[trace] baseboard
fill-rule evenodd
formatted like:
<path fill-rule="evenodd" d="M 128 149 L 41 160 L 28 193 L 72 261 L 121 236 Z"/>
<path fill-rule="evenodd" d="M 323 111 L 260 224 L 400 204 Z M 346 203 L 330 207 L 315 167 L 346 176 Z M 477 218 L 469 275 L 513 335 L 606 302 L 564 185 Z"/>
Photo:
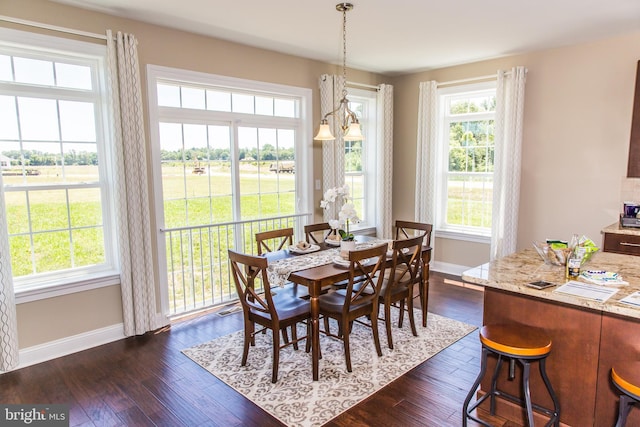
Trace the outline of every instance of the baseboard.
<path fill-rule="evenodd" d="M 473 267 L 470 267 L 438 261 L 431 261 L 430 266 L 430 270 L 438 272 L 457 276 L 461 276 L 463 272 Z"/>
<path fill-rule="evenodd" d="M 14 369 L 18 369 L 57 358 L 63 356 L 115 341 L 125 338 L 123 324 L 119 323 L 114 325 L 53 341 L 19 350 L 19 365 Z"/>

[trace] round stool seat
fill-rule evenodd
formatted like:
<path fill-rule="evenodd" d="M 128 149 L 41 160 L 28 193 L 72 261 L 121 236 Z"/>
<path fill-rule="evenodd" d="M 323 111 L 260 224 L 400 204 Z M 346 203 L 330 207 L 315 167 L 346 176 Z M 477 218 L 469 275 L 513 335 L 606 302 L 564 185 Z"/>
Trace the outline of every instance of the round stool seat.
<path fill-rule="evenodd" d="M 552 341 L 545 333 L 537 329 L 523 325 L 486 325 L 481 328 L 480 333 L 480 339 L 483 345 L 493 350 L 506 354 L 522 357 L 541 357 L 550 353 Z"/>
<path fill-rule="evenodd" d="M 611 378 L 615 385 L 622 391 L 640 400 L 640 362 L 628 362 L 630 363 L 619 364 L 611 368 Z"/>

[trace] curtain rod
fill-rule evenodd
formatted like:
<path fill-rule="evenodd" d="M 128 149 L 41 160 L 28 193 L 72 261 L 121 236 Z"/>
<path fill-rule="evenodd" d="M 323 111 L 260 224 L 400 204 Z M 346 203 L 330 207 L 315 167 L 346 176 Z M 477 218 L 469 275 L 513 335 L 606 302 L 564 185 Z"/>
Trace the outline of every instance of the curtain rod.
<path fill-rule="evenodd" d="M 4 21 L 18 24 L 28 26 L 40 28 L 55 31 L 76 35 L 104 40 L 106 41 L 107 39 L 106 35 L 99 34 L 82 31 L 63 27 L 40 23 L 6 16 L 0 14 L 0 21 Z"/>
<path fill-rule="evenodd" d="M 354 82 L 348 81 L 345 83 L 349 86 L 356 87 L 369 88 L 367 89 L 379 90 L 379 86 L 372 85 Z"/>
<path fill-rule="evenodd" d="M 444 82 L 437 82 L 437 86 L 443 86 L 462 83 L 469 83 L 479 81 L 489 80 L 493 79 L 497 79 L 497 74 L 491 74 L 493 75 L 488 75 L 470 78 L 464 79 L 453 80 Z M 512 71 L 508 71 L 503 74 L 506 75 L 510 75 Z"/>

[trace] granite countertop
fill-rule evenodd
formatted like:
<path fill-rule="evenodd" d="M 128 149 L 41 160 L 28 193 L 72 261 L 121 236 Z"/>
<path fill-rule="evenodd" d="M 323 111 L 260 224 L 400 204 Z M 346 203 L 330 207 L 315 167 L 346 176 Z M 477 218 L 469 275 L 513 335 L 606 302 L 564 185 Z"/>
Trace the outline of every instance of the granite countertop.
<path fill-rule="evenodd" d="M 628 227 L 621 227 L 619 221 L 608 226 L 601 230 L 603 234 L 604 233 L 620 234 L 640 236 L 640 228 Z"/>
<path fill-rule="evenodd" d="M 462 279 L 467 282 L 484 286 L 580 307 L 640 319 L 640 308 L 619 302 L 619 300 L 636 291 L 640 291 L 640 263 L 637 256 L 626 255 L 597 251 L 582 268 L 617 272 L 629 285 L 615 286 L 619 291 L 605 302 L 588 299 L 553 291 L 568 281 L 564 277 L 565 271 L 564 267 L 545 264 L 535 250 L 531 248 L 465 271 L 462 275 Z M 556 284 L 557 286 L 539 290 L 525 286 L 528 282 L 543 280 Z"/>

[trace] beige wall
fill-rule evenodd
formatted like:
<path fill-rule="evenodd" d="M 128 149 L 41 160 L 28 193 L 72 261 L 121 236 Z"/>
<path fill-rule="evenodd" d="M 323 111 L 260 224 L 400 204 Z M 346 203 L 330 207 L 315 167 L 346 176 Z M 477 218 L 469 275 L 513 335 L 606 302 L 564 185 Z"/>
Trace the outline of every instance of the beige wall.
<path fill-rule="evenodd" d="M 622 193 L 626 172 L 636 68 L 640 55 L 640 32 L 585 44 L 515 56 L 393 78 L 396 95 L 394 133 L 394 217 L 414 217 L 414 188 L 418 93 L 419 82 L 430 80 L 448 81 L 492 74 L 497 70 L 522 65 L 528 69 L 525 100 L 518 248 L 530 247 L 532 241 L 553 238 L 569 239 L 573 233 L 585 234 L 601 245 L 600 229 L 617 221 L 623 198 L 629 198 Z M 488 260 L 488 246 L 437 238 L 434 258 L 438 261 L 472 267 Z"/>
<path fill-rule="evenodd" d="M 359 71 L 349 71 L 349 80 L 367 84 L 392 83 L 395 91 L 394 218 L 413 219 L 414 208 L 415 166 L 418 82 L 431 79 L 445 81 L 494 73 L 496 69 L 522 65 L 528 67 L 519 238 L 519 247 L 529 246 L 531 241 L 552 237 L 568 238 L 574 232 L 587 234 L 599 243 L 601 228 L 615 221 L 620 207 L 620 190 L 626 165 L 636 60 L 640 59 L 640 32 L 626 36 L 584 45 L 392 78 Z M 138 39 L 141 70 L 144 79 L 147 63 L 236 77 L 310 88 L 317 94 L 317 79 L 321 73 L 340 73 L 336 66 L 236 44 L 61 5 L 42 0 L 6 0 L 0 3 L 0 14 L 101 34 L 107 29 L 135 34 Z M 26 347 L 120 323 L 122 318 L 118 286 L 18 305 L 20 348 Z M 489 256 L 487 246 L 450 240 L 437 242 L 436 259 L 447 263 L 470 266 L 485 262 Z M 320 144 L 314 144 L 313 179 L 322 178 Z M 319 121 L 319 103 L 317 95 L 313 100 L 314 124 Z M 42 32 L 31 28 L 0 22 L 0 26 Z M 321 194 L 316 191 L 315 200 L 319 201 Z"/>

